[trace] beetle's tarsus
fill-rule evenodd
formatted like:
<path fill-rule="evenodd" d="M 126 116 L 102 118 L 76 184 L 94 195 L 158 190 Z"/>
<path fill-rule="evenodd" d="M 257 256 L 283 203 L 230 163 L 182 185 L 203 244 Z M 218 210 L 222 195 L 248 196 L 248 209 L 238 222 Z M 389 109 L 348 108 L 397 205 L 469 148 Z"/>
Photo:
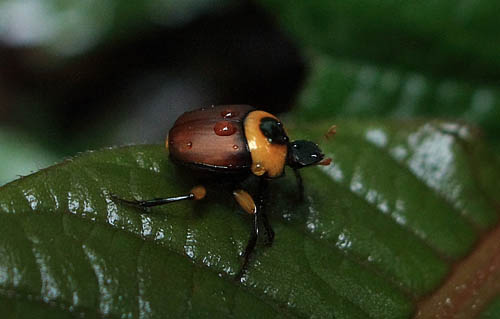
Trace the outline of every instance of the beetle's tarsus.
<path fill-rule="evenodd" d="M 274 230 L 273 230 L 271 225 L 268 220 L 267 215 L 263 212 L 262 211 L 261 217 L 264 228 L 266 234 L 266 238 L 265 245 L 268 246 L 272 246 L 274 240 L 275 234 Z"/>
<path fill-rule="evenodd" d="M 244 260 L 243 264 L 239 271 L 235 277 L 235 281 L 240 281 L 242 276 L 246 271 L 248 267 L 250 259 L 251 256 L 255 248 L 257 242 L 258 236 L 258 213 L 254 214 L 254 218 L 253 227 L 251 235 L 244 252 L 242 256 Z"/>

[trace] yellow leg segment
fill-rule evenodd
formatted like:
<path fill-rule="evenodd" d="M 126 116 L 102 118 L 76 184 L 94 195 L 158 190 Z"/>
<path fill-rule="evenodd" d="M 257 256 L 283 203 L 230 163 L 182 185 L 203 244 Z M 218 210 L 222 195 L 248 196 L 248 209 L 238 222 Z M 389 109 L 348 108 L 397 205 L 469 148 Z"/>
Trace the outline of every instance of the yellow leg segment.
<path fill-rule="evenodd" d="M 249 193 L 243 190 L 240 189 L 238 190 L 233 191 L 233 194 L 236 200 L 243 210 L 248 213 L 252 215 L 256 213 L 257 209 L 257 208 L 253 199 Z"/>

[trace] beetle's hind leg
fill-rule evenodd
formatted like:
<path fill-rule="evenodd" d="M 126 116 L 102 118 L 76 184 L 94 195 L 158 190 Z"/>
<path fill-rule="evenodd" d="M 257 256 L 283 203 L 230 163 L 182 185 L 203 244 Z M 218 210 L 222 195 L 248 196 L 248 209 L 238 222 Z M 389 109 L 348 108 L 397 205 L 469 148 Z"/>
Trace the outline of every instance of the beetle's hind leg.
<path fill-rule="evenodd" d="M 204 186 L 198 185 L 191 189 L 189 194 L 174 197 L 162 198 L 157 198 L 149 200 L 140 200 L 142 201 L 134 200 L 129 200 L 123 199 L 119 197 L 114 194 L 111 194 L 111 197 L 115 200 L 122 202 L 126 204 L 138 207 L 145 208 L 163 205 L 174 202 L 185 200 L 200 200 L 204 198 L 206 194 L 206 190 Z"/>

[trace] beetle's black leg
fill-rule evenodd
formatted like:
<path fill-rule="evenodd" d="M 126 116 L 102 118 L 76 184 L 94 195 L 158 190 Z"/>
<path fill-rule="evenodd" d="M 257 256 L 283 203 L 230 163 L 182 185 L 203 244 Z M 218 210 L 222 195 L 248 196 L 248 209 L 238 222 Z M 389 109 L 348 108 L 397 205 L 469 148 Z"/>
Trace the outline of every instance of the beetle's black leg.
<path fill-rule="evenodd" d="M 267 190 L 268 182 L 266 179 L 262 178 L 259 183 L 258 198 L 257 206 L 251 196 L 245 191 L 241 190 L 237 190 L 233 192 L 236 200 L 245 211 L 253 215 L 253 226 L 251 234 L 243 255 L 244 261 L 242 266 L 235 278 L 238 282 L 241 279 L 248 266 L 250 258 L 255 248 L 259 235 L 259 226 L 261 221 L 266 231 L 268 245 L 272 244 L 274 237 L 274 232 L 268 220 L 264 210 L 265 204 L 265 197 Z"/>
<path fill-rule="evenodd" d="M 302 201 L 304 200 L 304 187 L 302 178 L 300 173 L 298 169 L 294 169 L 294 171 L 298 188 L 299 196 L 299 200 Z"/>
<path fill-rule="evenodd" d="M 192 194 L 185 195 L 176 197 L 164 198 L 157 198 L 149 200 L 144 200 L 140 201 L 136 200 L 128 200 L 120 198 L 113 194 L 112 197 L 117 200 L 124 203 L 134 206 L 145 207 L 143 208 L 158 206 L 174 202 L 183 200 L 194 199 L 194 195 Z"/>
<path fill-rule="evenodd" d="M 194 186 L 189 194 L 175 197 L 163 198 L 154 198 L 156 199 L 138 201 L 136 200 L 129 200 L 123 199 L 119 197 L 114 194 L 111 194 L 111 197 L 115 200 L 131 205 L 143 208 L 158 206 L 163 205 L 174 202 L 185 200 L 199 200 L 205 197 L 206 191 L 203 186 Z"/>
<path fill-rule="evenodd" d="M 254 213 L 253 218 L 253 226 L 252 231 L 243 255 L 244 261 L 242 266 L 234 279 L 239 282 L 244 273 L 247 269 L 250 258 L 251 255 L 255 248 L 257 240 L 259 235 L 258 224 L 258 215 Z"/>
<path fill-rule="evenodd" d="M 259 217 L 262 221 L 267 236 L 267 240 L 266 245 L 272 245 L 274 238 L 275 234 L 268 220 L 267 215 L 265 209 L 265 202 L 267 193 L 268 185 L 268 180 L 262 177 L 259 184 L 258 197 L 258 207 L 257 212 Z"/>
<path fill-rule="evenodd" d="M 243 190 L 235 190 L 233 194 L 236 200 L 243 210 L 249 214 L 253 215 L 253 221 L 252 230 L 243 255 L 244 261 L 242 266 L 236 276 L 234 280 L 240 281 L 241 278 L 246 270 L 252 253 L 256 245 L 257 240 L 259 235 L 259 210 L 258 205 L 256 205 L 253 199 L 249 193 Z"/>
<path fill-rule="evenodd" d="M 264 212 L 261 216 L 266 233 L 267 237 L 267 241 L 264 243 L 268 246 L 271 246 L 274 240 L 275 235 L 274 231 L 271 226 L 265 213 Z"/>

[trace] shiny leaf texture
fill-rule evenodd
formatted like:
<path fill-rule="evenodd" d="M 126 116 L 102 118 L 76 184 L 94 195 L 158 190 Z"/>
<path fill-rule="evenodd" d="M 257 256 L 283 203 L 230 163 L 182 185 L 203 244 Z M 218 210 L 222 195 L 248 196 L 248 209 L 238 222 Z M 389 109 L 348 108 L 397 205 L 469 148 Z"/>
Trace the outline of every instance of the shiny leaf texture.
<path fill-rule="evenodd" d="M 293 173 L 272 182 L 267 207 L 277 238 L 271 248 L 260 243 L 247 273 L 239 283 L 234 280 L 250 232 L 251 217 L 241 212 L 232 198 L 230 186 L 221 185 L 216 181 L 208 182 L 207 201 L 181 202 L 145 211 L 113 201 L 110 194 L 139 199 L 185 194 L 198 180 L 174 166 L 161 146 L 133 146 L 88 152 L 0 188 L 0 301 L 10 316 L 28 317 L 36 313 L 64 317 L 81 313 L 91 317 L 103 315 L 140 318 L 189 317 L 277 317 L 396 318 L 408 317 L 413 313 L 416 301 L 439 286 L 455 262 L 467 254 L 480 236 L 496 222 L 498 202 L 492 182 L 499 177 L 498 167 L 473 129 L 453 122 L 388 122 L 340 121 L 337 137 L 320 142 L 326 154 L 335 160 L 332 166 L 303 169 L 306 191 L 305 202 L 298 201 Z M 331 121 L 310 124 L 289 122 L 292 136 L 319 140 Z M 253 191 L 252 180 L 243 185 Z"/>

